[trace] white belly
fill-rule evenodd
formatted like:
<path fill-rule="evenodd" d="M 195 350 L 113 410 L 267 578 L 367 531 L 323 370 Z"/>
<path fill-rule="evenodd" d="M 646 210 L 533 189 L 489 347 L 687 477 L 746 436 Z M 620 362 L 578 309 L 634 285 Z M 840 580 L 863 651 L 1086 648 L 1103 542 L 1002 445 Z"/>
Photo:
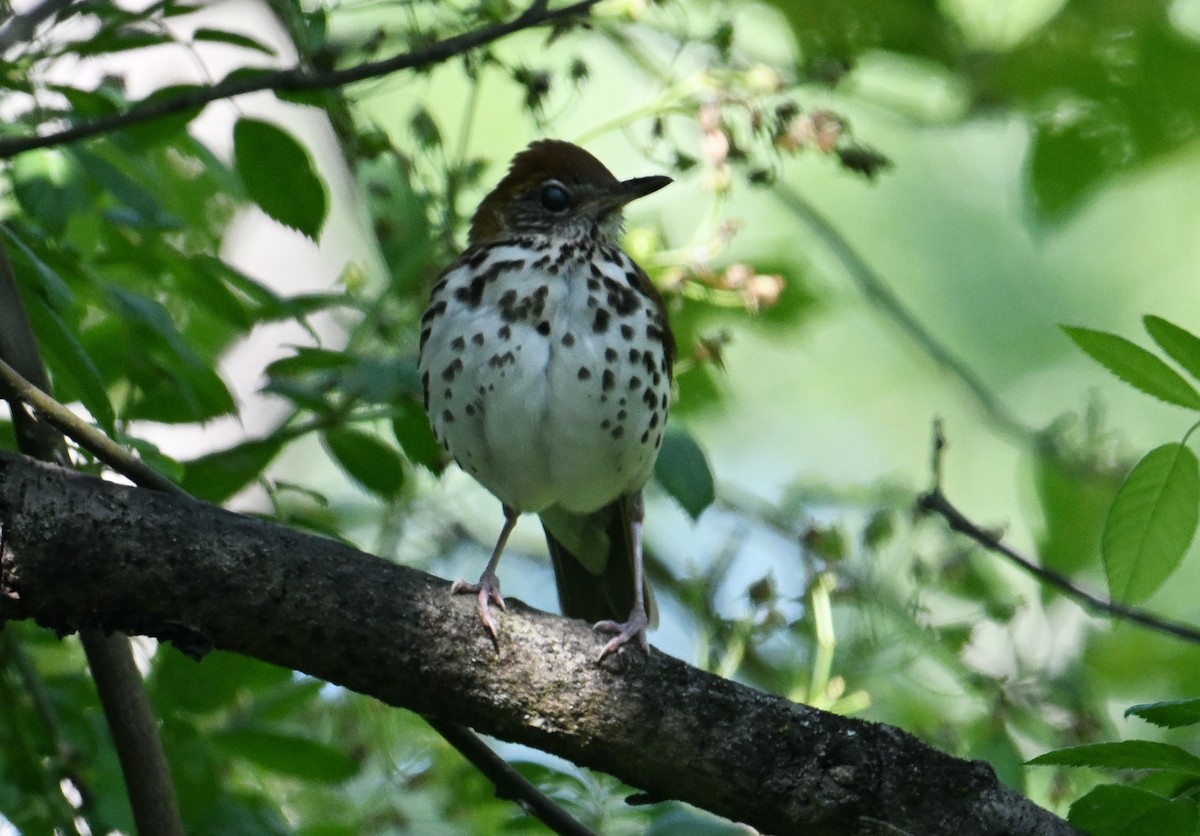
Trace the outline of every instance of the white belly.
<path fill-rule="evenodd" d="M 650 477 L 665 423 L 670 384 L 661 340 L 647 338 L 658 328 L 648 300 L 630 288 L 626 275 L 633 265 L 627 258 L 603 275 L 593 275 L 590 260 L 548 258 L 526 260 L 517 247 L 496 244 L 473 269 L 464 264 L 448 272 L 432 303 L 462 295 L 465 300 L 430 320 L 420 363 L 434 432 L 462 467 L 508 506 L 527 512 L 558 506 L 573 512 L 591 512 L 629 491 L 640 489 Z M 471 278 L 496 273 L 471 296 Z"/>

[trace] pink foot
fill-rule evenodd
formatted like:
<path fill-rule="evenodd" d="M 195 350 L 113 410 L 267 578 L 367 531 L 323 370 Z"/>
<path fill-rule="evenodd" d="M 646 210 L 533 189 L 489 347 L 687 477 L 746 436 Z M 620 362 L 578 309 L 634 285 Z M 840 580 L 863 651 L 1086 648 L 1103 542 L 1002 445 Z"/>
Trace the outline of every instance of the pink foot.
<path fill-rule="evenodd" d="M 477 583 L 470 583 L 461 578 L 454 581 L 450 590 L 451 595 L 456 594 L 468 593 L 477 594 L 481 621 L 491 634 L 494 640 L 498 640 L 498 628 L 490 613 L 489 602 L 494 603 L 502 610 L 506 609 L 504 601 L 500 591 L 500 586 L 498 578 L 493 572 L 485 571 Z"/>
<path fill-rule="evenodd" d="M 623 623 L 609 620 L 599 622 L 593 625 L 594 630 L 602 632 L 611 632 L 617 634 L 601 650 L 598 661 L 617 651 L 634 639 L 636 639 L 643 652 L 648 654 L 649 647 L 646 632 L 648 621 L 644 608 L 638 606 L 631 612 L 627 621 Z"/>

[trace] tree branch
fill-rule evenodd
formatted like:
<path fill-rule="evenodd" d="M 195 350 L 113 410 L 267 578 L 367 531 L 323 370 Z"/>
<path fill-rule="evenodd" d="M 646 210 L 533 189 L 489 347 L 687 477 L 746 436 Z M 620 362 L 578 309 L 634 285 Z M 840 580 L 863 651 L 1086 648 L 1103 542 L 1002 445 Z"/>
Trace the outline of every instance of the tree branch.
<path fill-rule="evenodd" d="M 182 488 L 143 462 L 18 374 L 12 367 L 0 359 L 0 394 L 7 389 L 10 397 L 33 407 L 37 416 L 66 435 L 111 468 L 142 487 L 182 497 L 189 497 Z M 587 829 L 491 750 L 481 739 L 466 728 L 448 721 L 440 721 L 426 717 L 432 727 L 496 786 L 498 796 L 515 801 L 556 833 L 566 836 L 590 836 Z"/>
<path fill-rule="evenodd" d="M 533 611 L 510 599 L 498 652 L 479 625 L 473 602 L 448 596 L 444 581 L 330 541 L 177 497 L 120 486 L 9 455 L 0 455 L 0 619 L 33 618 L 60 631 L 96 627 L 150 633 L 196 653 L 215 646 L 300 671 L 420 713 L 471 725 L 478 731 L 533 746 L 614 775 L 657 799 L 677 798 L 772 833 L 841 834 L 891 832 L 934 834 L 1068 834 L 1071 827 L 998 782 L 988 765 L 951 758 L 892 727 L 831 715 L 715 677 L 660 654 L 623 653 L 601 665 L 594 664 L 597 637 L 585 624 Z"/>
<path fill-rule="evenodd" d="M 301 66 L 248 74 L 244 72 L 210 87 L 200 87 L 183 94 L 157 98 L 153 95 L 125 111 L 78 122 L 70 127 L 37 136 L 0 138 L 0 159 L 8 159 L 26 151 L 66 144 L 201 107 L 209 103 L 249 93 L 269 90 L 295 92 L 322 90 L 393 73 L 402 70 L 431 66 L 490 43 L 515 32 L 557 23 L 586 13 L 599 0 L 581 0 L 556 9 L 549 9 L 546 2 L 539 0 L 512 21 L 484 27 L 439 41 L 425 48 L 339 70 L 316 72 Z"/>

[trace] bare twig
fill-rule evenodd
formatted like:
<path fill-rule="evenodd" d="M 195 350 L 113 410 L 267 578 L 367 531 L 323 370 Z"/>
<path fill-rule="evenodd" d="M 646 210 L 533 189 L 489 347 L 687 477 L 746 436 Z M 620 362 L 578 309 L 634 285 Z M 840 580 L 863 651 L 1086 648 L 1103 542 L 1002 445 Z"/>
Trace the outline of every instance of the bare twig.
<path fill-rule="evenodd" d="M 969 366 L 931 333 L 902 302 L 879 275 L 864 261 L 836 228 L 797 192 L 785 186 L 775 188 L 774 193 L 784 205 L 808 225 L 843 266 L 851 280 L 869 300 L 884 310 L 892 319 L 924 352 L 961 382 L 992 421 L 1008 435 L 1024 443 L 1039 447 L 1040 436 L 1034 429 L 1024 424 L 1008 410 L 984 384 Z"/>
<path fill-rule="evenodd" d="M 296 92 L 328 89 L 405 70 L 430 66 L 495 41 L 515 32 L 557 23 L 586 13 L 599 0 L 579 0 L 561 8 L 547 9 L 547 2 L 534 2 L 523 14 L 507 22 L 484 27 L 439 41 L 425 48 L 339 70 L 316 72 L 301 66 L 246 75 L 178 95 L 144 101 L 125 111 L 79 122 L 69 127 L 38 136 L 16 137 L 0 139 L 0 159 L 7 159 L 29 150 L 62 145 L 201 107 L 211 102 L 266 90 Z"/>
<path fill-rule="evenodd" d="M 1102 598 L 1081 588 L 1065 575 L 1042 566 L 1004 544 L 998 537 L 975 524 L 953 505 L 943 494 L 939 483 L 935 482 L 935 486 L 917 499 L 917 512 L 935 514 L 942 517 L 952 530 L 965 535 L 986 548 L 1005 557 L 1038 579 L 1091 610 L 1122 620 L 1128 621 L 1191 642 L 1200 643 L 1200 629 Z M 939 425 L 935 431 L 935 445 L 933 464 L 935 475 L 941 472 L 940 457 L 945 445 Z"/>
<path fill-rule="evenodd" d="M 498 797 L 514 801 L 561 836 L 596 836 L 593 832 L 569 815 L 564 809 L 549 798 L 485 744 L 481 738 L 463 725 L 431 716 L 425 716 L 425 721 L 495 785 Z"/>
<path fill-rule="evenodd" d="M 29 40 L 42 22 L 57 14 L 69 6 L 73 0 L 42 0 L 24 13 L 11 15 L 0 26 L 0 55 L 19 43 Z"/>

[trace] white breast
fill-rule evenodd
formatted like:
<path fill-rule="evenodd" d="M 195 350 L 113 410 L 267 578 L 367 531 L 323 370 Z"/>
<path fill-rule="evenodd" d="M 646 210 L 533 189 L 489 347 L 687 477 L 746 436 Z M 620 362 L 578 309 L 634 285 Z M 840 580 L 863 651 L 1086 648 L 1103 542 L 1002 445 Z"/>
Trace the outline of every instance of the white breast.
<path fill-rule="evenodd" d="M 655 313 L 629 282 L 635 268 L 625 254 L 610 250 L 619 260 L 595 271 L 590 253 L 578 253 L 573 245 L 560 243 L 540 257 L 528 258 L 529 249 L 502 243 L 466 256 L 435 290 L 430 309 L 447 300 L 444 311 L 427 319 L 421 363 L 429 414 L 436 434 L 459 463 L 505 504 L 521 511 L 539 511 L 554 505 L 577 513 L 595 510 L 624 493 L 641 488 L 649 478 L 665 424 L 670 385 Z"/>

